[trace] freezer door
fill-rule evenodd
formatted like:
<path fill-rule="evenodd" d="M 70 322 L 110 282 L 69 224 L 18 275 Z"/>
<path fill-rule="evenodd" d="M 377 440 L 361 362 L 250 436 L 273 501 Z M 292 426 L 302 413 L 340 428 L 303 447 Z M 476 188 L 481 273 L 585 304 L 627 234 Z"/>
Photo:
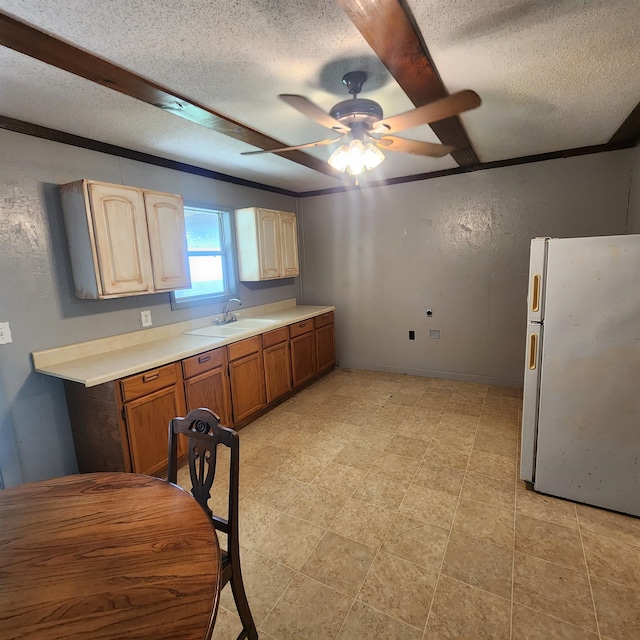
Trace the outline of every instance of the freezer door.
<path fill-rule="evenodd" d="M 548 241 L 544 335 L 542 355 L 535 478 L 535 489 L 541 492 L 640 516 L 640 310 L 640 235 L 574 239 L 553 239 Z"/>
<path fill-rule="evenodd" d="M 528 309 L 528 322 L 542 322 L 544 317 L 544 290 L 547 244 L 548 238 L 536 238 L 531 241 L 530 254 L 529 280 L 527 301 Z"/>
<path fill-rule="evenodd" d="M 533 483 L 535 475 L 535 462 L 538 419 L 538 409 L 540 374 L 541 351 L 543 326 L 532 322 L 527 328 L 527 343 L 525 361 L 523 406 L 521 444 L 521 463 L 520 476 L 522 480 Z"/>

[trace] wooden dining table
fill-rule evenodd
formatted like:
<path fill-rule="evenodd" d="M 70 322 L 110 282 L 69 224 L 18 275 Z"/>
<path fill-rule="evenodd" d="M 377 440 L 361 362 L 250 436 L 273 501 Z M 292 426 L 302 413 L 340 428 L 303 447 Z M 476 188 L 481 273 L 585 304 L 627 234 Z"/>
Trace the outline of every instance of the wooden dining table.
<path fill-rule="evenodd" d="M 0 636 L 3 640 L 31 638 L 41 640 L 81 639 L 102 640 L 145 639 L 200 640 L 210 635 L 218 608 L 221 568 L 218 540 L 210 519 L 192 496 L 177 486 L 154 477 L 124 473 L 95 473 L 69 476 L 27 484 L 0 491 Z"/>

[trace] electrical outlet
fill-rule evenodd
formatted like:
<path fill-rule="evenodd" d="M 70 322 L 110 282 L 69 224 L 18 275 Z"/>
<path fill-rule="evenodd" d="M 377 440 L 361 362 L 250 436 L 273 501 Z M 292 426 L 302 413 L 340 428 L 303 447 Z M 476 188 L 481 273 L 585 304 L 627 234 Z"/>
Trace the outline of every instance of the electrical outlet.
<path fill-rule="evenodd" d="M 140 312 L 141 319 L 141 323 L 143 327 L 147 327 L 152 326 L 151 310 L 145 310 Z"/>
<path fill-rule="evenodd" d="M 11 331 L 10 330 L 9 322 L 2 322 L 0 325 L 0 344 L 12 343 Z"/>
<path fill-rule="evenodd" d="M 440 339 L 440 330 L 430 330 L 429 333 L 429 338 L 432 339 Z"/>

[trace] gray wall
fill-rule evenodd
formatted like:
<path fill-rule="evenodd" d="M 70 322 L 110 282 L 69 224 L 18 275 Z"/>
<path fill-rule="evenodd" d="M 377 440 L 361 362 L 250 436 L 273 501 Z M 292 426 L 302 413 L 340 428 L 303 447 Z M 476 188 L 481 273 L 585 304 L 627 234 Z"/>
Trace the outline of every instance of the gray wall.
<path fill-rule="evenodd" d="M 341 366 L 520 385 L 523 373 L 529 241 L 536 236 L 569 237 L 625 233 L 632 151 L 622 151 L 476 172 L 394 186 L 302 199 L 300 205 L 304 244 L 303 287 L 306 302 L 335 304 L 338 359 Z M 439 340 L 428 338 L 430 329 L 441 331 Z M 408 330 L 415 330 L 415 341 L 408 340 Z M 430 320 L 424 313 L 428 307 L 435 313 Z"/>
<path fill-rule="evenodd" d="M 628 216 L 627 233 L 634 234 L 640 234 L 640 145 L 631 151 L 633 157 L 631 169 L 631 186 L 629 198 L 629 207 Z"/>
<path fill-rule="evenodd" d="M 62 381 L 33 372 L 30 356 L 32 351 L 139 330 L 139 310 L 151 309 L 154 327 L 220 312 L 222 304 L 172 312 L 168 293 L 99 301 L 79 300 L 75 298 L 57 189 L 57 185 L 82 178 L 88 178 L 183 194 L 186 204 L 208 204 L 233 208 L 256 205 L 285 210 L 295 210 L 296 199 L 260 190 L 247 188 L 5 131 L 0 133 L 0 322 L 10 322 L 13 343 L 0 346 L 0 469 L 6 486 L 71 473 L 77 470 Z M 240 297 L 246 307 L 293 297 L 300 298 L 299 279 L 287 279 L 279 282 L 240 286 Z"/>

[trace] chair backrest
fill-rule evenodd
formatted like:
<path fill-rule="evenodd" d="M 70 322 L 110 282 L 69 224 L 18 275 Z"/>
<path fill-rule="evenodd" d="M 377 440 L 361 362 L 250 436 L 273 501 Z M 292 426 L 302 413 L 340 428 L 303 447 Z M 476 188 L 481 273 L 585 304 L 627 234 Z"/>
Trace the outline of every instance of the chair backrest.
<path fill-rule="evenodd" d="M 178 434 L 182 434 L 188 438 L 188 460 L 193 496 L 211 517 L 215 528 L 229 535 L 229 543 L 237 542 L 239 462 L 239 436 L 234 430 L 221 426 L 219 417 L 209 409 L 199 408 L 188 413 L 184 418 L 178 417 L 170 420 L 169 428 L 168 481 L 177 483 L 178 460 L 177 447 Z M 228 515 L 227 520 L 213 514 L 208 505 L 216 469 L 217 447 L 220 443 L 230 449 L 229 492 Z"/>

